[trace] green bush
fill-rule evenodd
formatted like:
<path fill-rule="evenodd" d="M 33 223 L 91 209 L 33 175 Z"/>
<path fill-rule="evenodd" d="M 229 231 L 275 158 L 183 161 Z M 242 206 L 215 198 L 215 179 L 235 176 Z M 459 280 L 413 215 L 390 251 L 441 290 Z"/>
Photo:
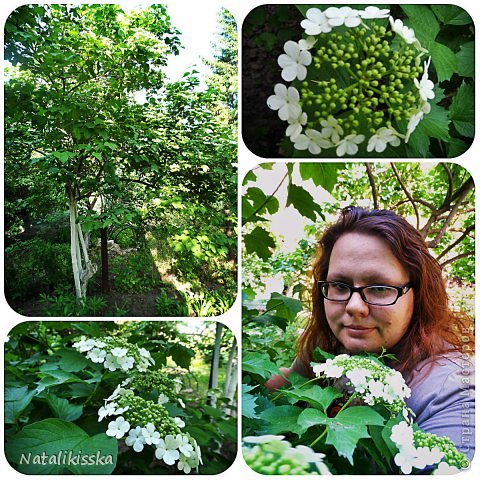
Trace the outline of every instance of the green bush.
<path fill-rule="evenodd" d="M 55 287 L 71 287 L 72 269 L 70 259 L 70 244 L 58 244 L 40 239 L 34 239 L 28 241 L 16 243 L 5 250 L 5 295 L 8 300 L 27 300 L 35 297 L 41 293 L 52 293 Z"/>
<path fill-rule="evenodd" d="M 131 253 L 126 256 L 121 256 L 113 257 L 111 264 L 111 273 L 113 277 L 113 281 L 114 289 L 120 292 L 129 293 L 142 293 L 147 292 L 160 285 L 161 283 L 152 258 L 150 252 L 144 250 Z"/>
<path fill-rule="evenodd" d="M 170 297 L 167 294 L 163 289 L 158 296 L 155 301 L 158 315 L 160 316 L 177 317 L 175 316 L 181 317 L 188 316 L 188 310 L 185 304 L 183 299 L 178 299 Z"/>

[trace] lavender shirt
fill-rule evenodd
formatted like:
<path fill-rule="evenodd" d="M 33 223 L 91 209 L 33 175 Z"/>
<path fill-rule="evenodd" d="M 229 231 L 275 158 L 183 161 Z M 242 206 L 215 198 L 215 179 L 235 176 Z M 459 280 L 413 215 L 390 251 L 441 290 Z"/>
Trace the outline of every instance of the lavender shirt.
<path fill-rule="evenodd" d="M 423 361 L 415 369 L 408 383 L 411 389 L 411 395 L 407 402 L 407 406 L 412 409 L 416 416 L 415 423 L 424 431 L 441 436 L 448 436 L 454 443 L 459 451 L 465 454 L 471 462 L 475 448 L 475 408 L 474 385 L 474 361 L 473 357 L 459 353 L 450 353 Z M 292 371 L 308 378 L 313 377 L 312 369 L 306 366 L 297 357 L 292 365 Z"/>
<path fill-rule="evenodd" d="M 447 435 L 454 443 L 459 451 L 463 453 L 472 461 L 475 448 L 475 389 L 474 360 L 471 356 L 458 353 L 449 353 L 433 359 L 428 359 L 420 363 L 414 371 L 409 385 L 411 389 L 411 397 L 407 400 L 407 404 L 416 414 L 415 423 L 425 431 L 441 436 Z"/>

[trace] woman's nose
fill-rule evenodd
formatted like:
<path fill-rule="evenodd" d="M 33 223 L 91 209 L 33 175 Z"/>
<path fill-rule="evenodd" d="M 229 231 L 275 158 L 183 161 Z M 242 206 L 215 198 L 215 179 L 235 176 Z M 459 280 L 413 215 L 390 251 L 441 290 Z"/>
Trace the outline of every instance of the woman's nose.
<path fill-rule="evenodd" d="M 353 316 L 357 315 L 362 316 L 367 316 L 369 312 L 369 306 L 362 298 L 359 292 L 354 292 L 349 300 L 346 305 L 346 309 L 347 313 Z"/>

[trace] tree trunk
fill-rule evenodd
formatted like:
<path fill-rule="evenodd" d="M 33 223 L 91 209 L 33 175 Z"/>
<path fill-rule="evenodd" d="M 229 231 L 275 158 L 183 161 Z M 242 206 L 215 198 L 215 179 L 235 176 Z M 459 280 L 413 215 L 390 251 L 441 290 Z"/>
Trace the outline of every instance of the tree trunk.
<path fill-rule="evenodd" d="M 103 293 L 107 294 L 110 290 L 109 285 L 110 287 L 109 280 L 109 265 L 108 250 L 108 246 L 107 242 L 108 238 L 107 229 L 102 227 L 101 232 L 101 257 L 102 273 L 101 288 Z"/>
<path fill-rule="evenodd" d="M 82 298 L 82 292 L 80 278 L 82 273 L 80 269 L 81 269 L 81 263 L 79 268 L 78 253 L 78 238 L 76 224 L 76 207 L 74 201 L 70 200 L 69 210 L 70 212 L 70 226 L 71 248 L 71 259 L 74 279 L 75 291 L 77 298 Z"/>
<path fill-rule="evenodd" d="M 226 376 L 224 390 L 224 396 L 230 400 L 230 404 L 233 404 L 235 393 L 237 389 L 238 378 L 237 367 L 237 354 L 237 344 L 235 336 L 233 339 L 228 361 L 226 369 Z M 224 410 L 226 414 L 231 415 L 234 410 L 231 410 L 227 405 Z"/>
<path fill-rule="evenodd" d="M 223 325 L 219 322 L 217 322 L 216 325 L 215 342 L 211 365 L 210 377 L 209 382 L 209 389 L 213 390 L 218 387 L 218 378 L 219 362 L 221 342 L 222 333 L 222 329 Z M 216 406 L 216 395 L 212 393 L 209 396 L 211 406 Z"/>
<path fill-rule="evenodd" d="M 96 265 L 91 262 L 88 255 L 88 235 L 84 236 L 78 218 L 77 202 L 73 195 L 69 195 L 70 228 L 71 240 L 71 256 L 76 298 L 81 299 L 86 298 L 87 287 L 89 279 L 94 275 L 97 269 Z"/>
<path fill-rule="evenodd" d="M 231 398 L 228 393 L 231 389 L 230 384 L 236 376 L 235 368 L 236 348 L 237 346 L 236 339 L 234 336 L 232 343 L 231 349 L 230 350 L 226 368 L 225 378 L 224 393 L 226 397 Z"/>

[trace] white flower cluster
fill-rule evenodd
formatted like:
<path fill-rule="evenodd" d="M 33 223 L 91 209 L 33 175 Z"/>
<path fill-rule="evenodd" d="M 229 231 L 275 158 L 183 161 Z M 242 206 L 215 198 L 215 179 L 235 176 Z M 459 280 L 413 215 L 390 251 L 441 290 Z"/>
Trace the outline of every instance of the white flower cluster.
<path fill-rule="evenodd" d="M 157 409 L 162 409 L 160 415 L 164 424 L 170 424 L 173 428 L 157 428 L 153 422 L 148 422 L 143 425 L 133 426 L 122 414 L 128 411 L 134 411 L 138 408 L 136 404 L 142 405 L 145 401 L 135 395 L 134 390 L 127 387 L 133 380 L 129 378 L 117 386 L 112 394 L 105 400 L 105 404 L 98 410 L 98 422 L 109 416 L 118 416 L 113 420 L 109 422 L 106 434 L 119 440 L 125 437 L 125 444 L 130 447 L 136 452 L 142 452 L 147 444 L 155 449 L 155 457 L 170 466 L 177 462 L 177 468 L 187 474 L 202 463 L 201 451 L 196 440 L 187 433 L 182 433 L 181 429 L 185 426 L 185 422 L 179 417 L 168 418 L 168 412 L 161 406 L 164 401 L 165 393 L 160 393 Z M 159 417 L 146 406 L 151 419 Z M 181 382 L 177 380 L 174 385 L 176 390 Z M 130 403 L 122 407 L 119 403 Z M 166 431 L 174 432 L 161 435 Z M 141 415 L 145 413 L 145 408 L 143 408 Z M 184 406 L 183 402 L 178 399 L 180 404 Z"/>
<path fill-rule="evenodd" d="M 409 411 L 406 406 L 405 399 L 409 397 L 411 393 L 410 389 L 406 384 L 400 372 L 386 366 L 370 358 L 359 356 L 350 356 L 346 354 L 341 354 L 320 364 L 312 362 L 312 368 L 317 377 L 324 376 L 328 378 L 337 379 L 344 377 L 347 379 L 347 385 L 351 386 L 360 396 L 367 405 L 374 405 L 381 404 L 385 406 L 393 413 L 402 412 L 407 419 Z"/>
<path fill-rule="evenodd" d="M 281 76 L 286 82 L 303 81 L 308 77 L 307 67 L 312 64 L 312 55 L 310 51 L 317 42 L 315 36 L 328 34 L 337 27 L 344 26 L 352 29 L 361 25 L 368 29 L 364 20 L 382 19 L 389 18 L 391 30 L 407 45 L 412 45 L 418 52 L 415 63 L 420 66 L 420 57 L 427 52 L 420 44 L 412 29 L 404 25 L 401 20 L 392 18 L 388 9 L 380 9 L 374 6 L 366 7 L 363 11 L 344 6 L 340 8 L 330 7 L 323 12 L 317 8 L 307 9 L 306 18 L 300 23 L 308 37 L 297 42 L 289 40 L 284 44 L 284 53 L 278 57 L 278 64 L 282 68 Z M 320 120 L 321 129 L 309 128 L 307 124 L 310 119 L 305 111 L 300 92 L 294 87 L 279 83 L 274 86 L 274 94 L 268 97 L 267 104 L 270 109 L 277 111 L 280 119 L 289 123 L 285 133 L 296 149 L 302 151 L 307 150 L 314 155 L 320 154 L 323 149 L 335 148 L 336 156 L 353 155 L 358 153 L 359 147 L 365 140 L 365 136 L 354 131 L 350 133 L 344 131 L 338 120 L 331 115 Z M 424 62 L 423 74 L 420 79 L 414 78 L 414 84 L 421 102 L 408 110 L 408 123 L 405 134 L 396 130 L 389 120 L 386 125 L 381 126 L 368 138 L 367 151 L 381 153 L 390 145 L 397 148 L 403 138 L 406 144 L 425 114 L 430 112 L 431 107 L 428 101 L 434 98 L 433 82 L 427 78 L 431 58 Z M 378 80 L 372 82 L 378 92 Z"/>
<path fill-rule="evenodd" d="M 125 341 L 115 337 L 89 338 L 83 336 L 71 346 L 78 351 L 86 354 L 86 357 L 95 363 L 102 363 L 104 367 L 110 371 L 120 370 L 125 371 L 135 369 L 141 372 L 145 372 L 151 365 L 155 365 L 155 362 L 151 356 L 150 352 L 144 348 L 140 348 Z"/>
<path fill-rule="evenodd" d="M 267 474 L 281 474 L 285 475 L 304 474 L 313 474 L 318 473 L 322 475 L 331 475 L 330 471 L 323 461 L 325 456 L 324 454 L 315 452 L 312 448 L 302 445 L 298 445 L 294 448 L 289 442 L 284 440 L 284 436 L 266 435 L 261 436 L 256 436 L 244 437 L 242 451 L 245 460 L 252 469 L 260 473 Z M 315 468 L 314 472 L 310 472 L 310 466 Z"/>
<path fill-rule="evenodd" d="M 136 453 L 143 451 L 145 445 L 151 445 L 155 450 L 155 456 L 158 460 L 162 460 L 169 466 L 173 465 L 177 462 L 177 468 L 187 474 L 191 472 L 192 468 L 197 468 L 202 462 L 201 451 L 195 439 L 188 434 L 169 434 L 162 438 L 153 423 L 148 423 L 144 426 L 137 426 L 132 429 L 130 423 L 122 416 L 120 416 L 109 423 L 106 435 L 122 440 L 128 431 L 128 435 L 125 439 L 125 445 L 132 447 Z"/>
<path fill-rule="evenodd" d="M 401 468 L 402 473 L 407 474 L 411 474 L 413 467 L 422 470 L 431 465 L 437 465 L 444 456 L 440 449 L 436 447 L 431 448 L 424 446 L 416 448 L 414 442 L 414 434 L 412 426 L 405 422 L 401 422 L 392 428 L 391 440 L 396 444 L 399 450 L 394 459 L 395 463 Z"/>

